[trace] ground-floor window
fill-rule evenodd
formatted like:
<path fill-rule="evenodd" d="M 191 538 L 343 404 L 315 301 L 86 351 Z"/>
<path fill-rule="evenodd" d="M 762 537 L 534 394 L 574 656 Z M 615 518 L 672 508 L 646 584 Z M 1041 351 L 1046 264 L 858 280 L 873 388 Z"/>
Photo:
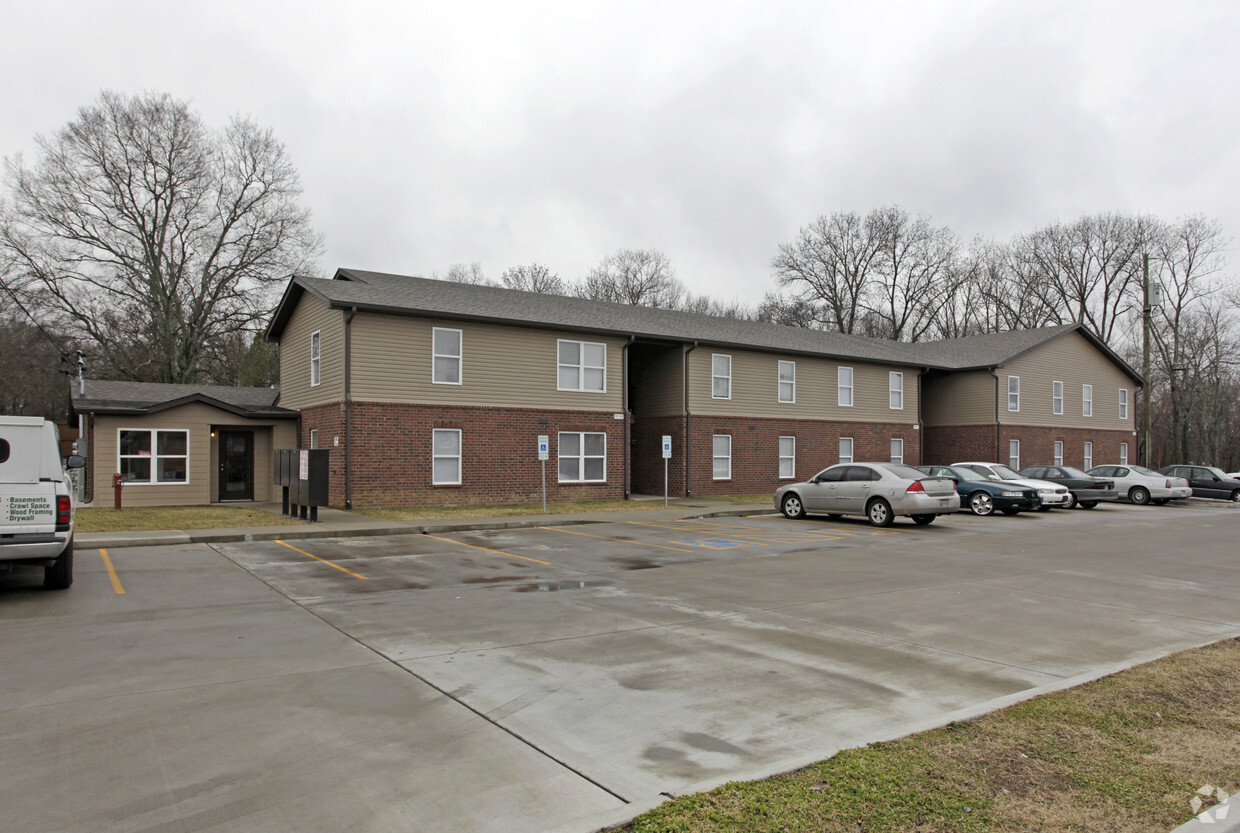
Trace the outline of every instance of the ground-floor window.
<path fill-rule="evenodd" d="M 1014 470 L 1019 471 L 1020 467 L 1020 440 L 1012 438 L 1009 442 L 1009 459 L 1008 466 Z"/>
<path fill-rule="evenodd" d="M 731 448 L 732 436 L 725 434 L 715 434 L 713 438 L 713 480 L 726 480 L 731 478 Z"/>
<path fill-rule="evenodd" d="M 458 485 L 462 484 L 461 467 L 462 445 L 462 431 L 458 429 L 434 429 L 432 453 L 433 459 L 432 485 Z"/>
<path fill-rule="evenodd" d="M 1054 441 L 1054 445 L 1053 464 L 1059 466 L 1063 465 L 1063 441 Z"/>
<path fill-rule="evenodd" d="M 839 441 L 839 463 L 853 463 L 853 439 L 849 437 L 841 437 Z"/>
<path fill-rule="evenodd" d="M 188 430 L 120 429 L 118 436 L 118 471 L 126 484 L 158 483 L 188 483 Z"/>
<path fill-rule="evenodd" d="M 604 482 L 606 478 L 606 450 L 607 434 L 599 432 L 560 432 L 558 438 L 559 482 Z"/>
<path fill-rule="evenodd" d="M 890 444 L 890 463 L 904 464 L 904 441 L 900 438 L 892 438 Z"/>
<path fill-rule="evenodd" d="M 779 439 L 779 477 L 782 479 L 791 479 L 795 478 L 795 450 L 796 438 L 793 436 L 781 436 Z"/>
<path fill-rule="evenodd" d="M 1093 467 L 1093 443 L 1088 441 L 1083 443 L 1083 468 L 1087 470 Z"/>
<path fill-rule="evenodd" d="M 318 449 L 318 429 L 310 429 L 310 449 Z"/>
<path fill-rule="evenodd" d="M 1129 444 L 1126 442 L 1121 442 L 1119 452 L 1119 461 L 1120 465 L 1128 465 L 1128 452 Z"/>

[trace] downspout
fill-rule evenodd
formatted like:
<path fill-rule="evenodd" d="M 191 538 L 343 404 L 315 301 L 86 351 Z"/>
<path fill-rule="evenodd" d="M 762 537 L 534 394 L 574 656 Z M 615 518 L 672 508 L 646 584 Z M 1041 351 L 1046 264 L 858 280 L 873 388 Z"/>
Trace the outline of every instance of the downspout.
<path fill-rule="evenodd" d="M 629 499 L 631 493 L 630 472 L 630 458 L 631 454 L 630 425 L 631 419 L 629 397 L 629 349 L 635 341 L 635 336 L 630 335 L 627 342 L 622 346 L 622 410 L 624 414 L 624 478 L 623 487 L 625 500 Z"/>
<path fill-rule="evenodd" d="M 698 348 L 698 342 L 694 341 L 690 347 L 683 353 L 684 403 L 685 428 L 684 439 L 684 459 L 685 463 L 684 476 L 685 497 L 690 497 L 692 493 L 690 476 L 691 470 L 690 464 L 691 450 L 691 419 L 689 377 L 689 354 Z"/>
<path fill-rule="evenodd" d="M 921 368 L 917 378 L 917 413 L 916 417 L 918 426 L 920 431 L 918 445 L 919 452 L 918 457 L 918 465 L 924 465 L 925 463 L 926 427 L 924 419 L 924 413 L 923 380 L 925 375 L 929 373 L 929 368 Z"/>
<path fill-rule="evenodd" d="M 991 374 L 995 379 L 994 402 L 994 406 L 996 433 L 996 450 L 994 462 L 1002 462 L 1001 449 L 1002 442 L 998 393 L 1000 389 L 1000 379 L 996 368 L 991 368 Z"/>
<path fill-rule="evenodd" d="M 351 489 L 351 449 L 352 443 L 351 418 L 351 325 L 358 308 L 353 307 L 345 314 L 344 378 L 345 436 L 345 508 L 352 510 Z"/>

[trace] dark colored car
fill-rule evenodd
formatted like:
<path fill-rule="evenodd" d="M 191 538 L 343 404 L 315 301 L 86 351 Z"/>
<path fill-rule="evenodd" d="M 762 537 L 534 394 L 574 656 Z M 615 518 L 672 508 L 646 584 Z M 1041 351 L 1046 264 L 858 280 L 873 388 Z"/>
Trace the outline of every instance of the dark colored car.
<path fill-rule="evenodd" d="M 1215 467 L 1188 465 L 1172 465 L 1159 470 L 1162 474 L 1183 478 L 1189 481 L 1193 497 L 1210 498 L 1240 502 L 1240 480 L 1230 478 L 1221 470 Z"/>
<path fill-rule="evenodd" d="M 1022 476 L 1044 480 L 1060 484 L 1069 489 L 1070 501 L 1064 508 L 1073 508 L 1077 506 L 1086 509 L 1092 509 L 1103 501 L 1116 501 L 1119 495 L 1113 480 L 1091 476 L 1083 470 L 1069 466 L 1030 466 L 1021 470 Z"/>
<path fill-rule="evenodd" d="M 983 479 L 974 472 L 967 469 L 933 465 L 916 467 L 922 471 L 936 477 L 944 477 L 954 481 L 961 500 L 961 508 L 980 516 L 992 515 L 996 509 L 1008 515 L 1015 515 L 1022 511 L 1036 510 L 1042 505 L 1037 490 L 1008 483 Z"/>

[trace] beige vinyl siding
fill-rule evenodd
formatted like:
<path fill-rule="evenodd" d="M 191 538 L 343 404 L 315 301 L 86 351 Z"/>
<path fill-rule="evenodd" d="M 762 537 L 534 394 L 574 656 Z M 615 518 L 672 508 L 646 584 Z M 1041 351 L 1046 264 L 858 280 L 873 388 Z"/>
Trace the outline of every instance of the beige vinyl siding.
<path fill-rule="evenodd" d="M 631 406 L 635 417 L 674 416 L 684 414 L 683 353 L 682 349 L 670 349 L 658 354 L 648 354 L 638 367 L 636 363 L 631 365 L 630 372 L 634 374 L 633 387 L 636 392 Z"/>
<path fill-rule="evenodd" d="M 626 339 L 488 324 L 365 313 L 358 313 L 352 324 L 352 398 L 359 401 L 490 406 L 621 412 L 623 399 L 621 351 Z M 559 339 L 607 344 L 606 392 L 557 390 Z M 462 358 L 461 385 L 432 383 L 432 331 L 436 326 L 462 330 Z"/>
<path fill-rule="evenodd" d="M 923 415 L 927 426 L 948 425 L 993 424 L 995 420 L 995 378 L 989 371 L 978 370 L 931 376 L 924 385 L 924 400 Z M 1006 409 L 1006 387 L 1004 387 L 1004 405 Z M 1022 378 L 1022 395 L 1024 390 Z"/>
<path fill-rule="evenodd" d="M 305 293 L 296 306 L 279 340 L 280 385 L 281 389 L 278 404 L 283 407 L 296 409 L 344 400 L 344 311 L 330 309 L 327 304 L 309 293 Z M 310 386 L 311 333 L 320 331 L 320 385 Z"/>
<path fill-rule="evenodd" d="M 122 506 L 191 505 L 207 504 L 218 499 L 218 466 L 217 443 L 211 436 L 211 431 L 226 428 L 254 431 L 254 499 L 259 502 L 273 499 L 272 464 L 274 448 L 296 448 L 296 420 L 249 420 L 202 403 L 191 404 L 143 416 L 119 416 L 99 415 L 95 417 L 94 447 L 91 451 L 94 468 L 94 506 L 113 506 L 112 476 L 118 471 L 118 442 L 120 430 L 185 430 L 189 432 L 188 483 L 126 484 L 122 490 Z"/>
<path fill-rule="evenodd" d="M 915 424 L 918 419 L 918 368 L 900 367 L 717 348 L 699 347 L 690 354 L 690 409 L 693 414 L 808 419 L 849 420 Z M 715 353 L 732 356 L 731 400 L 713 399 L 711 383 L 712 357 Z M 795 403 L 779 403 L 778 398 L 778 364 L 780 360 L 796 362 Z M 837 369 L 841 365 L 853 368 L 854 406 L 839 407 L 837 393 Z M 889 375 L 891 371 L 903 372 L 904 408 L 889 409 Z"/>
<path fill-rule="evenodd" d="M 1134 429 L 1133 405 L 1138 388 L 1134 382 L 1081 334 L 1071 332 L 1044 344 L 999 369 L 1000 423 L 1008 425 L 1031 425 L 1098 429 L 1103 430 Z M 1011 375 L 1020 376 L 1020 412 L 1007 411 L 1007 377 Z M 1063 415 L 1054 415 L 1052 404 L 1052 381 L 1063 381 Z M 1085 383 L 1093 386 L 1093 417 L 1082 415 L 1082 387 Z M 1129 390 L 1128 419 L 1121 420 L 1118 415 L 1118 390 L 1122 387 Z"/>

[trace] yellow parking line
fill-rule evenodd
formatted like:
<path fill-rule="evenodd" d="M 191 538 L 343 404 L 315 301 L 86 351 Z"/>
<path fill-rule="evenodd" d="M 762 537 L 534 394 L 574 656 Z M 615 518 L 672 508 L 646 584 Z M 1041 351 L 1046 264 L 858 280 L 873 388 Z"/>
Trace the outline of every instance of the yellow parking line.
<path fill-rule="evenodd" d="M 694 550 L 649 543 L 645 542 L 640 542 L 604 536 L 598 536 L 566 529 L 555 527 L 537 527 L 540 529 L 584 536 L 602 540 L 607 540 L 621 543 L 660 548 L 686 552 L 694 552 Z"/>
<path fill-rule="evenodd" d="M 330 561 L 319 557 L 277 539 L 275 542 L 295 551 L 310 558 L 325 564 L 348 574 L 356 578 L 365 580 L 366 577 Z"/>
<path fill-rule="evenodd" d="M 116 594 L 125 594 L 125 590 L 114 567 L 106 549 L 100 547 L 99 551 L 108 573 L 111 583 Z"/>
<path fill-rule="evenodd" d="M 430 538 L 494 553 L 548 566 L 552 566 L 550 562 L 543 561 L 498 550 L 471 544 L 464 542 L 427 534 L 426 537 Z"/>

